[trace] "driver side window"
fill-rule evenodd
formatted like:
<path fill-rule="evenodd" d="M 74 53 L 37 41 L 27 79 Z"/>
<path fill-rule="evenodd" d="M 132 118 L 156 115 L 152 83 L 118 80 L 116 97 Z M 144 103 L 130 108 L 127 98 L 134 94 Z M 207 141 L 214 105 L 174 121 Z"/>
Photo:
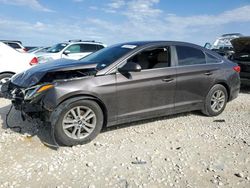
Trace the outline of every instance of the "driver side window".
<path fill-rule="evenodd" d="M 141 66 L 142 70 L 152 69 L 156 69 L 161 68 L 170 67 L 171 63 L 170 62 L 170 47 L 166 46 L 161 46 L 163 47 L 150 48 L 142 51 L 130 58 L 127 62 L 133 62 L 138 64 Z"/>

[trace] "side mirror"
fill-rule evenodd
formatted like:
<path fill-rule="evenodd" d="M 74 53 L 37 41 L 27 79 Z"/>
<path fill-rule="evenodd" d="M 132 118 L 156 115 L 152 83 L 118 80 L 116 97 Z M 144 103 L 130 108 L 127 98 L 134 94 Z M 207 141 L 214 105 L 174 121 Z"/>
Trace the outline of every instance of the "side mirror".
<path fill-rule="evenodd" d="M 118 67 L 118 71 L 122 73 L 135 72 L 140 72 L 142 68 L 141 67 L 139 64 L 132 62 L 127 62 L 123 67 L 119 68 Z"/>
<path fill-rule="evenodd" d="M 66 50 L 62 53 L 65 55 L 67 55 L 71 53 L 69 50 Z"/>
<path fill-rule="evenodd" d="M 205 43 L 204 48 L 209 49 L 213 48 L 212 47 L 211 43 Z"/>

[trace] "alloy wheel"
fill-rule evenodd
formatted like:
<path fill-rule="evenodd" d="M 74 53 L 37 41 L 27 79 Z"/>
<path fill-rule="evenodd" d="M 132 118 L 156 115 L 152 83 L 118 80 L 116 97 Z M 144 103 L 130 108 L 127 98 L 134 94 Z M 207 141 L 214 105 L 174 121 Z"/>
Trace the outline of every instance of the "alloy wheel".
<path fill-rule="evenodd" d="M 64 133 L 69 137 L 73 139 L 78 139 L 76 140 L 82 139 L 88 136 L 92 133 L 95 128 L 97 123 L 97 119 L 96 115 L 93 110 L 88 107 L 84 106 L 78 106 L 69 110 L 64 117 L 62 123 L 64 125 L 62 125 Z"/>
<path fill-rule="evenodd" d="M 226 97 L 224 92 L 222 90 L 218 90 L 214 92 L 211 99 L 211 109 L 215 112 L 219 112 L 224 106 L 226 101 Z"/>

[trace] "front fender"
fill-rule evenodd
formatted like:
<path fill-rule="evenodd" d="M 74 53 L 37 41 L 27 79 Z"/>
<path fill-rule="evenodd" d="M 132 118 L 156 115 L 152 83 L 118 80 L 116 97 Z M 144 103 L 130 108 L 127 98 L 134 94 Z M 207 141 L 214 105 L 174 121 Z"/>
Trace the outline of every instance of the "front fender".
<path fill-rule="evenodd" d="M 63 105 L 63 102 L 67 101 L 67 102 L 71 103 L 81 100 L 92 100 L 96 101 L 100 104 L 100 103 L 103 105 L 100 105 L 104 112 L 106 115 L 106 110 L 104 104 L 98 99 L 92 96 L 83 95 L 79 96 L 81 95 L 77 96 L 76 96 L 69 98 L 68 98 L 63 101 L 56 106 L 57 107 L 60 105 Z M 50 118 L 50 122 L 52 122 L 52 123 L 57 119 L 56 117 L 58 114 L 57 109 L 56 107 L 51 114 Z"/>
<path fill-rule="evenodd" d="M 55 109 L 62 103 L 67 100 L 78 101 L 76 100 L 89 99 L 97 100 L 101 102 L 102 102 L 97 95 L 96 95 L 92 93 L 80 91 L 73 91 L 66 94 L 61 90 L 57 90 L 57 88 L 54 88 L 47 92 L 43 99 L 43 105 L 45 109 L 49 111 L 53 111 Z"/>

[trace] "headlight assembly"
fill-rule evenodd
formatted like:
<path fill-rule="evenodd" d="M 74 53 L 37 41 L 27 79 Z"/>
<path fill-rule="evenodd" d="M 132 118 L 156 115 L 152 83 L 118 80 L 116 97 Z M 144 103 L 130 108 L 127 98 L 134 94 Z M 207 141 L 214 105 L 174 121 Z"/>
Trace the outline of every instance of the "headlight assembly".
<path fill-rule="evenodd" d="M 27 100 L 29 100 L 37 96 L 50 89 L 54 87 L 54 85 L 52 84 L 46 84 L 44 85 L 40 85 L 29 88 L 25 90 L 25 95 L 24 99 Z"/>

